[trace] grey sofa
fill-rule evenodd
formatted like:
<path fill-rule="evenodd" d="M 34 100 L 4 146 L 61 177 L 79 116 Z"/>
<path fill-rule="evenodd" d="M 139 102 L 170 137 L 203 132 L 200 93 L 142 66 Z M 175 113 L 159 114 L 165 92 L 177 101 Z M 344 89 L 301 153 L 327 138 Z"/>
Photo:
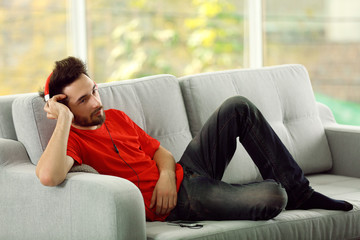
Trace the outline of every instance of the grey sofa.
<path fill-rule="evenodd" d="M 223 100 L 234 95 L 243 95 L 255 103 L 265 116 L 306 174 L 315 190 L 336 198 L 345 199 L 354 205 L 354 209 L 349 212 L 321 210 L 317 209 L 284 211 L 274 219 L 267 221 L 204 221 L 202 229 L 191 229 L 172 226 L 162 222 L 146 222 L 142 197 L 135 185 L 121 178 L 83 172 L 70 172 L 65 181 L 57 187 L 46 187 L 41 185 L 35 175 L 35 166 L 51 135 L 55 124 L 55 120 L 48 120 L 43 110 L 44 103 L 36 93 L 0 97 L 0 239 L 102 239 L 106 240 L 125 239 L 258 239 L 360 239 L 360 127 L 341 126 L 336 123 L 330 110 L 325 106 L 315 101 L 309 77 L 305 68 L 300 65 L 284 65 L 267 68 L 224 71 L 188 76 L 177 78 L 171 75 L 158 75 L 138 79 L 99 84 L 101 98 L 106 109 L 115 108 L 123 110 L 140 126 L 151 135 L 159 140 L 163 146 L 170 150 L 178 161 L 191 138 L 197 133 L 208 117 Z M 225 173 L 223 180 L 232 183 L 243 183 L 260 180 L 261 175 L 240 144 L 236 153 Z"/>

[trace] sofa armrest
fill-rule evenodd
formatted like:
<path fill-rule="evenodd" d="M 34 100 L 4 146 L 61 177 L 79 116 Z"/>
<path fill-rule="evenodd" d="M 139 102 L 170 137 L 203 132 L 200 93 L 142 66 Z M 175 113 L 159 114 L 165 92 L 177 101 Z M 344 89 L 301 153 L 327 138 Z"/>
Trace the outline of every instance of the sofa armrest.
<path fill-rule="evenodd" d="M 333 162 L 333 167 L 330 173 L 341 175 L 356 177 L 360 177 L 360 127 L 335 124 L 330 125 L 325 127 L 325 131 L 329 144 L 330 149 L 332 154 Z"/>
<path fill-rule="evenodd" d="M 87 239 L 145 239 L 145 213 L 142 195 L 134 184 L 122 178 L 97 174 L 85 173 L 69 173 L 65 181 L 57 187 L 46 187 L 41 184 L 35 174 L 35 167 L 26 155 L 26 159 L 19 159 L 11 163 L 5 159 L 6 155 L 11 157 L 11 151 L 17 150 L 16 157 L 24 154 L 22 144 L 15 141 L 0 139 L 0 154 L 2 163 L 0 167 L 0 239 Z"/>

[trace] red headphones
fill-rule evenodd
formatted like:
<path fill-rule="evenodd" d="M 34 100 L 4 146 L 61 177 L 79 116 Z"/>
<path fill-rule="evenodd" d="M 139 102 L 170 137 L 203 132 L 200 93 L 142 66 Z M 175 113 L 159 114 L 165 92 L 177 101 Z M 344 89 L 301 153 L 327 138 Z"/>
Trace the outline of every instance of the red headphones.
<path fill-rule="evenodd" d="M 52 74 L 52 72 L 48 77 L 45 84 L 44 93 L 44 98 L 46 102 L 50 99 L 49 92 L 49 84 Z"/>
<path fill-rule="evenodd" d="M 46 102 L 50 99 L 49 90 L 49 84 L 51 77 L 53 73 L 54 72 L 51 72 L 46 81 L 44 89 L 44 98 Z M 98 87 L 96 83 L 95 82 L 94 80 L 95 88 L 98 89 Z"/>

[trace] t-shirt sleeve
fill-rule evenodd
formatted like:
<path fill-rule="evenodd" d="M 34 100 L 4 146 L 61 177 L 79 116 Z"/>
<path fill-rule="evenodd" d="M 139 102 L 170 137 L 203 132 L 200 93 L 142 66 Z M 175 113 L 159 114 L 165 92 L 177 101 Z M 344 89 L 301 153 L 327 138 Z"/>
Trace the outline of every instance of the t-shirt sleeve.
<path fill-rule="evenodd" d="M 139 127 L 136 124 L 137 128 L 137 131 L 139 135 L 139 140 L 142 148 L 144 152 L 152 158 L 160 146 L 160 142 L 154 138 L 153 138 L 150 136 L 144 131 Z"/>
<path fill-rule="evenodd" d="M 123 114 L 123 115 L 125 119 L 129 124 L 133 126 L 133 127 L 136 131 L 137 132 L 139 137 L 139 141 L 141 145 L 142 150 L 148 155 L 152 158 L 160 146 L 160 142 L 156 139 L 147 134 L 147 133 L 134 122 L 124 113 Z"/>
<path fill-rule="evenodd" d="M 82 159 L 80 155 L 81 150 L 80 149 L 79 145 L 75 138 L 70 134 L 69 137 L 67 147 L 67 155 L 73 158 L 76 162 L 77 163 L 81 165 L 82 163 Z"/>

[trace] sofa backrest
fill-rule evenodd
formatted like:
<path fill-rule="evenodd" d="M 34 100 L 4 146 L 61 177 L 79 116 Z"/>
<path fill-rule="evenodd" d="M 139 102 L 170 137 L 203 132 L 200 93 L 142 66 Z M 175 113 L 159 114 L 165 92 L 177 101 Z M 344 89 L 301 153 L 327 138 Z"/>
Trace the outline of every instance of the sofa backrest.
<path fill-rule="evenodd" d="M 15 99 L 20 96 L 25 96 L 28 94 L 19 94 L 17 95 L 12 95 L 0 96 L 0 138 L 10 139 L 15 140 L 17 140 L 17 138 L 13 122 L 12 111 L 12 104 Z"/>
<path fill-rule="evenodd" d="M 182 98 L 181 90 L 177 78 L 171 75 L 155 75 L 138 79 L 100 84 L 100 93 L 105 109 L 113 108 L 122 110 L 135 122 L 151 136 L 160 141 L 161 145 L 172 152 L 176 161 L 179 161 L 186 147 L 192 138 L 189 126 L 185 108 Z"/>
<path fill-rule="evenodd" d="M 122 110 L 126 113 L 141 127 L 152 136 L 158 139 L 164 147 L 170 150 L 178 161 L 190 140 L 199 130 L 211 113 L 227 98 L 236 95 L 243 95 L 255 103 L 263 113 L 306 174 L 330 170 L 332 162 L 328 145 L 320 119 L 307 71 L 302 65 L 287 65 L 274 67 L 250 70 L 235 70 L 187 76 L 180 79 L 180 87 L 178 80 L 173 75 L 160 75 L 131 80 L 99 84 L 99 91 L 105 109 L 114 108 Z M 44 101 L 34 92 L 26 95 L 5 96 L 0 98 L 1 115 L 0 134 L 2 138 L 18 139 L 25 146 L 32 162 L 36 164 L 47 144 L 55 127 L 56 121 L 47 119 L 43 109 Z M 239 145 L 238 149 L 224 176 L 226 182 L 239 183 L 253 181 L 261 178 L 257 169 L 244 149 Z M 10 108 L 11 104 L 13 114 L 12 118 Z"/>
<path fill-rule="evenodd" d="M 195 135 L 215 109 L 226 99 L 232 96 L 241 95 L 249 99 L 258 107 L 305 173 L 314 173 L 329 170 L 332 165 L 332 159 L 317 107 L 307 71 L 302 65 L 284 65 L 259 69 L 236 70 L 224 71 L 187 76 L 180 78 L 180 83 L 189 120 L 191 132 Z M 261 178 L 256 167 L 244 149 L 240 145 L 224 176 L 224 181 L 235 183 L 247 182 Z"/>
<path fill-rule="evenodd" d="M 13 103 L 12 108 L 12 112 L 14 124 L 15 129 L 18 140 L 23 144 L 27 152 L 32 163 L 36 165 L 51 136 L 57 122 L 54 120 L 47 119 L 46 114 L 43 108 L 45 103 L 43 99 L 36 93 L 32 93 L 25 96 L 21 96 L 16 98 Z"/>
<path fill-rule="evenodd" d="M 115 108 L 123 111 L 149 134 L 160 141 L 163 146 L 172 152 L 176 160 L 178 161 L 191 138 L 185 107 L 182 98 L 180 87 L 176 78 L 170 75 L 158 75 L 139 79 L 99 84 L 99 92 L 105 109 Z M 19 141 L 23 143 L 27 151 L 32 162 L 36 165 L 48 142 L 56 125 L 56 121 L 47 119 L 43 108 L 45 103 L 36 93 L 16 98 L 12 106 L 14 123 Z"/>

